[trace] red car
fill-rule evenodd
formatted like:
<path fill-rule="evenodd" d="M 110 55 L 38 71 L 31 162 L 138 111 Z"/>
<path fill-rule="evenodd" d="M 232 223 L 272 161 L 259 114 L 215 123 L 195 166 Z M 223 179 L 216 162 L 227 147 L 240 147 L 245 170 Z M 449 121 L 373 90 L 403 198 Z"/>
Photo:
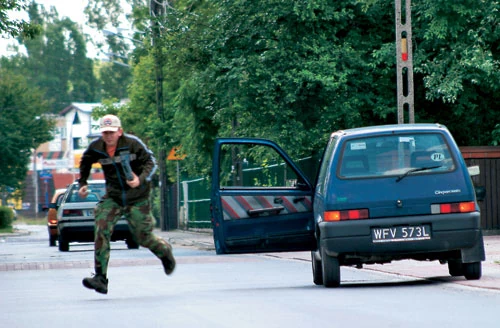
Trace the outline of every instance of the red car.
<path fill-rule="evenodd" d="M 47 217 L 47 223 L 49 238 L 49 246 L 56 246 L 56 242 L 58 239 L 57 215 L 57 210 L 67 189 L 65 187 L 60 189 L 56 189 L 54 193 L 48 210 Z"/>

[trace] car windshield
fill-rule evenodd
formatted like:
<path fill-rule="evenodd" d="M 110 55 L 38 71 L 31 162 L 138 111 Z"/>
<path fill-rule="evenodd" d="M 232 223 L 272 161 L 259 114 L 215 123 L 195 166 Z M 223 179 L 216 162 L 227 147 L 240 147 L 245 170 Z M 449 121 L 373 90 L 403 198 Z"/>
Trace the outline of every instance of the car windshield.
<path fill-rule="evenodd" d="M 85 198 L 80 197 L 78 193 L 79 187 L 77 184 L 73 185 L 69 191 L 69 193 L 66 198 L 66 203 L 85 202 L 97 202 L 106 194 L 105 183 L 94 184 L 88 184 L 88 196 Z"/>
<path fill-rule="evenodd" d="M 452 171 L 456 166 L 448 145 L 442 135 L 437 133 L 412 133 L 414 134 L 390 135 L 360 138 L 347 141 L 344 146 L 341 161 L 338 172 L 339 178 L 377 177 L 397 176 Z"/>

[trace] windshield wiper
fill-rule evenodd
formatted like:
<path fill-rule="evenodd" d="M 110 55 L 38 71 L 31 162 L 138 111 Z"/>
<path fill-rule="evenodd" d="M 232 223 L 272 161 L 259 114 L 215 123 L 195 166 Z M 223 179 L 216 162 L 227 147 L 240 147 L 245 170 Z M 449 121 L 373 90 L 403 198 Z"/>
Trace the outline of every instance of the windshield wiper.
<path fill-rule="evenodd" d="M 412 173 L 422 171 L 438 168 L 442 166 L 443 165 L 438 165 L 434 166 L 431 166 L 416 168 L 411 169 L 406 172 L 398 177 L 396 180 L 397 183 L 407 176 Z"/>

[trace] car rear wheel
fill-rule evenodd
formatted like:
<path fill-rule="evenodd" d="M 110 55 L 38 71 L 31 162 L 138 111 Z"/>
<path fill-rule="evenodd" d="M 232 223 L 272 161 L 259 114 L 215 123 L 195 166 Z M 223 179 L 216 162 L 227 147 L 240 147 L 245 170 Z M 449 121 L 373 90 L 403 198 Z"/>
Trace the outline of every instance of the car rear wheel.
<path fill-rule="evenodd" d="M 463 265 L 461 261 L 457 260 L 449 260 L 448 263 L 448 270 L 450 275 L 453 276 L 463 276 L 464 274 Z"/>
<path fill-rule="evenodd" d="M 63 234 L 59 235 L 59 241 L 58 239 L 59 247 L 59 251 L 65 252 L 69 251 L 69 242 L 65 240 L 64 239 L 62 235 Z"/>
<path fill-rule="evenodd" d="M 467 280 L 477 280 L 481 278 L 482 274 L 482 267 L 481 262 L 473 262 L 471 263 L 463 263 L 462 267 L 463 269 L 463 274 Z"/>
<path fill-rule="evenodd" d="M 137 249 L 139 248 L 139 244 L 134 241 L 134 240 L 130 238 L 131 239 L 126 239 L 127 248 L 130 249 Z"/>
<path fill-rule="evenodd" d="M 52 247 L 56 246 L 56 238 L 53 236 L 49 236 L 49 246 Z"/>
<path fill-rule="evenodd" d="M 323 285 L 323 280 L 322 265 L 319 252 L 317 251 L 311 251 L 312 273 L 313 271 L 313 281 L 315 285 Z"/>
<path fill-rule="evenodd" d="M 323 277 L 323 283 L 325 287 L 338 287 L 340 284 L 340 266 L 339 261 L 337 257 L 328 256 L 323 248 L 321 251 L 322 273 Z"/>

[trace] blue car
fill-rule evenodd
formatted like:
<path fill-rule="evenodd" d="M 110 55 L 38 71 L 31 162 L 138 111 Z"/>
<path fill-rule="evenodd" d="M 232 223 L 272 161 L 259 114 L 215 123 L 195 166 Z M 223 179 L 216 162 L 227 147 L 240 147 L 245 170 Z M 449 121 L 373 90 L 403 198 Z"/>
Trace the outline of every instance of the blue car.
<path fill-rule="evenodd" d="M 215 247 L 217 254 L 271 252 L 311 251 L 313 278 L 315 284 L 330 287 L 339 286 L 341 281 L 340 266 L 354 266 L 360 268 L 364 265 L 407 259 L 438 262 L 448 265 L 450 276 L 463 276 L 467 279 L 480 279 L 482 273 L 481 264 L 485 257 L 479 209 L 469 171 L 451 134 L 445 126 L 438 124 L 402 124 L 359 128 L 333 132 L 327 144 L 315 174 L 311 178 L 298 166 L 302 159 L 294 162 L 275 142 L 263 139 L 239 138 L 219 138 L 214 146 L 211 207 Z"/>

